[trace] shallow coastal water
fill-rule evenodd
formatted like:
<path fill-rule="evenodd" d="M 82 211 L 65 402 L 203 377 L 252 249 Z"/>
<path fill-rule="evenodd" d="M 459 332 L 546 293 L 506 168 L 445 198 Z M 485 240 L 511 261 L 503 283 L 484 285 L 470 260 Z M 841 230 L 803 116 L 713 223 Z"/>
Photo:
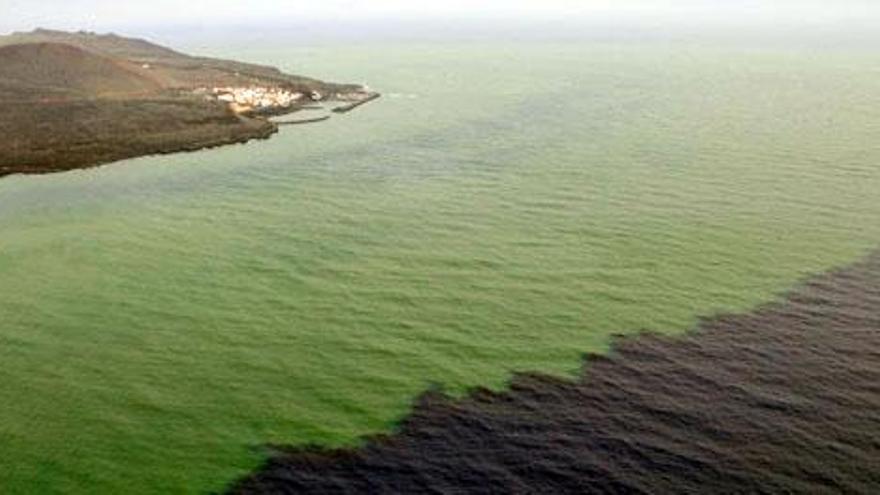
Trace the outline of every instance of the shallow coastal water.
<path fill-rule="evenodd" d="M 474 385 L 503 388 L 513 370 L 574 376 L 584 352 L 603 352 L 614 333 L 683 332 L 701 315 L 750 309 L 782 292 L 804 276 L 853 261 L 880 244 L 880 159 L 877 56 L 868 52 L 675 44 L 525 44 L 386 44 L 216 51 L 207 54 L 267 62 L 326 79 L 368 83 L 388 96 L 350 114 L 310 126 L 291 126 L 269 141 L 181 155 L 145 158 L 56 176 L 7 178 L 0 182 L 0 483 L 11 492 L 161 492 L 218 490 L 263 461 L 265 443 L 350 445 L 363 434 L 388 431 L 423 390 L 436 383 L 457 394 Z"/>

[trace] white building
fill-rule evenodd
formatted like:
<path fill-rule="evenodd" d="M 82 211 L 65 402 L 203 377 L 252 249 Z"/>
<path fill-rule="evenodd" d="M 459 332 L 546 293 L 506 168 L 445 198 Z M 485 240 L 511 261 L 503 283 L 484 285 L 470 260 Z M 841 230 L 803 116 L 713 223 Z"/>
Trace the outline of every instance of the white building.
<path fill-rule="evenodd" d="M 305 96 L 302 93 L 290 91 L 282 88 L 266 87 L 229 87 L 221 88 L 217 87 L 212 90 L 213 95 L 217 100 L 229 103 L 236 112 L 248 111 L 258 107 L 263 109 L 280 107 L 285 108 L 289 107 Z"/>

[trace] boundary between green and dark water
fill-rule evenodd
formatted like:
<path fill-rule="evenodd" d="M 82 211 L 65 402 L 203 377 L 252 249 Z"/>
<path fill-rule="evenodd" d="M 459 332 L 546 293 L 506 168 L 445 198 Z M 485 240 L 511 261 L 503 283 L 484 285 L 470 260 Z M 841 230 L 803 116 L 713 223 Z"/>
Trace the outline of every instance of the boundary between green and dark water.
<path fill-rule="evenodd" d="M 880 488 L 880 347 L 880 255 L 880 251 L 850 266 L 810 278 L 779 300 L 744 314 L 726 314 L 703 319 L 693 331 L 679 338 L 648 333 L 617 339 L 610 355 L 587 355 L 582 376 L 576 382 L 533 373 L 517 375 L 504 393 L 477 389 L 463 399 L 454 399 L 437 389 L 423 394 L 395 434 L 369 437 L 362 448 L 329 450 L 314 446 L 296 448 L 273 446 L 275 454 L 260 470 L 231 487 L 229 493 L 682 493 L 877 493 Z"/>

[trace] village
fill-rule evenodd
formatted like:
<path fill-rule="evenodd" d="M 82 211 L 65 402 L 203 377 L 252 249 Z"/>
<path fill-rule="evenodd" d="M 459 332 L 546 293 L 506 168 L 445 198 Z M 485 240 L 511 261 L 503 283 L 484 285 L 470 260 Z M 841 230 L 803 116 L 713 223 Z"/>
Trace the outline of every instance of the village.
<path fill-rule="evenodd" d="M 212 97 L 229 104 L 233 111 L 240 113 L 259 111 L 268 111 L 289 108 L 307 96 L 311 101 L 320 101 L 324 96 L 315 90 L 308 96 L 300 92 L 295 92 L 276 87 L 264 87 L 252 86 L 250 87 L 215 87 L 209 91 L 205 88 L 201 88 L 200 92 L 209 93 Z"/>
<path fill-rule="evenodd" d="M 251 86 L 247 87 L 215 87 L 210 89 L 203 87 L 198 89 L 195 93 L 204 94 L 211 98 L 228 103 L 231 109 L 237 113 L 272 112 L 288 109 L 300 102 L 318 102 L 329 100 L 349 103 L 333 110 L 343 113 L 369 102 L 380 96 L 364 85 L 357 90 L 343 93 L 323 94 L 318 91 L 312 91 L 307 94 L 276 87 Z"/>

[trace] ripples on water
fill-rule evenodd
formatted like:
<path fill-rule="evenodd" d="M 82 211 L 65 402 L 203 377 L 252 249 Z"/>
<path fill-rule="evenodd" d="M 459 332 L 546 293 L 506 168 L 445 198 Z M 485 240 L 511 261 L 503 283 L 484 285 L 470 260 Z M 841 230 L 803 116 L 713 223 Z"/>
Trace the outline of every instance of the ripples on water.
<path fill-rule="evenodd" d="M 261 472 L 237 484 L 234 493 L 766 493 L 876 493 L 880 486 L 880 442 L 880 330 L 880 253 L 861 263 L 811 280 L 779 303 L 765 306 L 751 314 L 727 315 L 706 320 L 688 337 L 664 337 L 648 334 L 619 341 L 610 356 L 590 356 L 580 381 L 569 381 L 538 375 L 518 375 L 502 394 L 481 389 L 458 401 L 436 392 L 425 394 L 395 436 L 374 438 L 364 448 L 348 451 L 297 449 L 276 456 Z"/>
<path fill-rule="evenodd" d="M 440 383 L 455 394 L 477 385 L 502 388 L 514 369 L 568 375 L 577 372 L 583 352 L 607 350 L 611 334 L 649 329 L 665 333 L 685 331 L 699 315 L 752 308 L 806 275 L 861 257 L 880 242 L 877 108 L 867 104 L 880 87 L 863 69 L 875 63 L 874 55 L 699 48 L 695 46 L 592 45 L 488 46 L 384 46 L 380 59 L 368 47 L 283 52 L 272 59 L 322 77 L 369 82 L 386 93 L 419 94 L 420 99 L 389 98 L 314 127 L 287 129 L 271 141 L 183 155 L 139 159 L 102 168 L 46 177 L 13 177 L 0 182 L 0 444 L 0 485 L 23 491 L 216 490 L 261 462 L 263 443 L 351 444 L 362 434 L 387 431 L 429 384 Z"/>

